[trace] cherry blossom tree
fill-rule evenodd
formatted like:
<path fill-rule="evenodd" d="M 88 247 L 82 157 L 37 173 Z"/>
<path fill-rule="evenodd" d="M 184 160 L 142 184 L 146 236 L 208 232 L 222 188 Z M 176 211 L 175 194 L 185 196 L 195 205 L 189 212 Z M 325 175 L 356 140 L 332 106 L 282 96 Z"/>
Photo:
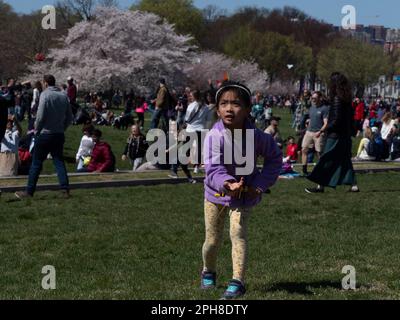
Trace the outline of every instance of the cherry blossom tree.
<path fill-rule="evenodd" d="M 195 48 L 191 44 L 192 37 L 175 34 L 173 25 L 166 23 L 156 15 L 138 11 L 120 10 L 116 8 L 98 8 L 93 20 L 78 23 L 70 29 L 67 36 L 61 39 L 61 47 L 50 50 L 45 61 L 29 66 L 29 73 L 28 77 L 32 80 L 41 79 L 44 74 L 53 74 L 60 83 L 64 83 L 70 75 L 78 82 L 80 89 L 86 91 L 93 90 L 97 91 L 115 88 L 126 90 L 133 89 L 144 94 L 152 93 L 157 86 L 160 77 L 164 77 L 171 86 L 181 85 L 184 80 L 183 66 L 191 62 L 195 54 Z"/>
<path fill-rule="evenodd" d="M 223 80 L 225 74 L 227 74 L 231 80 L 239 81 L 245 84 L 253 91 L 266 91 L 268 75 L 265 71 L 260 70 L 256 63 L 245 61 L 237 61 L 226 56 L 225 55 L 212 52 L 203 52 L 196 56 L 190 63 L 186 65 L 184 70 L 189 84 L 200 89 L 206 89 L 208 84 L 208 79 L 214 80 Z"/>
<path fill-rule="evenodd" d="M 267 88 L 267 90 L 268 94 L 277 95 L 297 94 L 299 91 L 299 89 L 294 82 L 289 80 L 285 81 L 280 80 L 276 80 L 269 84 Z"/>

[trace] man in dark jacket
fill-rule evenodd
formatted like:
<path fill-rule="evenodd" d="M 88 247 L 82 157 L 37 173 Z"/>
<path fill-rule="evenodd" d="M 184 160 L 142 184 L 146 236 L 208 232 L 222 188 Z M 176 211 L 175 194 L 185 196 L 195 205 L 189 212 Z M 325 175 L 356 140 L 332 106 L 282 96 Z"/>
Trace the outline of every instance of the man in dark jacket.
<path fill-rule="evenodd" d="M 0 142 L 3 138 L 6 130 L 6 128 L 8 117 L 8 112 L 9 102 L 1 93 L 0 96 Z"/>
<path fill-rule="evenodd" d="M 15 103 L 15 96 L 14 89 L 15 91 L 14 80 L 10 79 L 8 83 L 8 86 L 3 89 L 0 90 L 0 143 L 3 138 L 6 130 L 6 127 L 8 119 L 8 109 L 9 107 L 13 107 Z M 0 83 L 0 88 L 1 86 L 1 81 Z"/>
<path fill-rule="evenodd" d="M 1 90 L 0 91 L 0 142 L 3 140 L 7 125 L 8 119 L 8 108 L 11 107 L 11 96 L 9 92 L 5 93 Z M 1 81 L 0 83 L 0 88 L 1 86 Z M 0 196 L 1 194 L 1 189 L 0 191 Z"/>

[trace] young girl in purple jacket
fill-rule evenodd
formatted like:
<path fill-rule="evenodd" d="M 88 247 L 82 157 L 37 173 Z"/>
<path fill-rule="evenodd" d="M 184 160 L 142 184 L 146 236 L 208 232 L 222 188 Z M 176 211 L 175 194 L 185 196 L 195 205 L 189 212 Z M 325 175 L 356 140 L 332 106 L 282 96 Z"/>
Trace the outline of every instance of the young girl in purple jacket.
<path fill-rule="evenodd" d="M 282 165 L 282 154 L 271 136 L 254 127 L 248 119 L 251 109 L 251 91 L 245 86 L 239 83 L 231 82 L 225 82 L 216 94 L 217 112 L 220 119 L 206 137 L 204 150 L 206 175 L 205 184 L 205 220 L 206 238 L 203 247 L 203 258 L 204 266 L 201 278 L 201 288 L 206 289 L 216 288 L 216 274 L 217 252 L 222 242 L 224 223 L 227 213 L 230 218 L 230 233 L 232 249 L 233 276 L 224 294 L 223 299 L 235 299 L 245 294 L 245 274 L 247 262 L 247 227 L 251 209 L 261 201 L 261 195 L 277 181 Z M 245 149 L 246 168 L 250 163 L 250 171 L 244 174 L 243 163 L 236 161 L 235 151 L 239 148 L 241 157 Z M 258 157 L 264 157 L 264 164 L 261 171 L 256 167 Z M 238 146 L 236 136 L 240 136 L 244 138 Z"/>

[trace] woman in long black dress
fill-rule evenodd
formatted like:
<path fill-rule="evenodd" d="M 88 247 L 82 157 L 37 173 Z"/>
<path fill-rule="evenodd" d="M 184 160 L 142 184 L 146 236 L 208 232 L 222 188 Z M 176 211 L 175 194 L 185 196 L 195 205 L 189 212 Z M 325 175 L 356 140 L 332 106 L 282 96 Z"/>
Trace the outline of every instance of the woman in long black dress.
<path fill-rule="evenodd" d="M 352 98 L 352 88 L 347 78 L 343 75 L 339 73 L 332 73 L 330 81 L 330 97 L 331 103 L 328 120 L 328 125 L 326 129 L 327 139 L 324 152 L 313 171 L 307 178 L 319 185 L 315 188 L 305 188 L 306 193 L 319 193 L 324 192 L 324 187 L 329 187 L 336 188 L 337 185 L 347 185 L 351 186 L 350 192 L 359 192 L 351 158 L 352 158 L 352 138 L 355 134 L 355 128 L 353 119 Z"/>

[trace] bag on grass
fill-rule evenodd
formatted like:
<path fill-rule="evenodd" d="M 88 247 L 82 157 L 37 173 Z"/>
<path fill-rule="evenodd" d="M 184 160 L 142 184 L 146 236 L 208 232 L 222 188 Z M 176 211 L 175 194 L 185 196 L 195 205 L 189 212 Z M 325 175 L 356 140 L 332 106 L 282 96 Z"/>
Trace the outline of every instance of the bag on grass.
<path fill-rule="evenodd" d="M 383 159 L 384 153 L 384 143 L 382 138 L 378 135 L 372 139 L 368 145 L 367 150 L 367 154 L 372 157 L 375 157 L 377 161 L 379 161 Z"/>

